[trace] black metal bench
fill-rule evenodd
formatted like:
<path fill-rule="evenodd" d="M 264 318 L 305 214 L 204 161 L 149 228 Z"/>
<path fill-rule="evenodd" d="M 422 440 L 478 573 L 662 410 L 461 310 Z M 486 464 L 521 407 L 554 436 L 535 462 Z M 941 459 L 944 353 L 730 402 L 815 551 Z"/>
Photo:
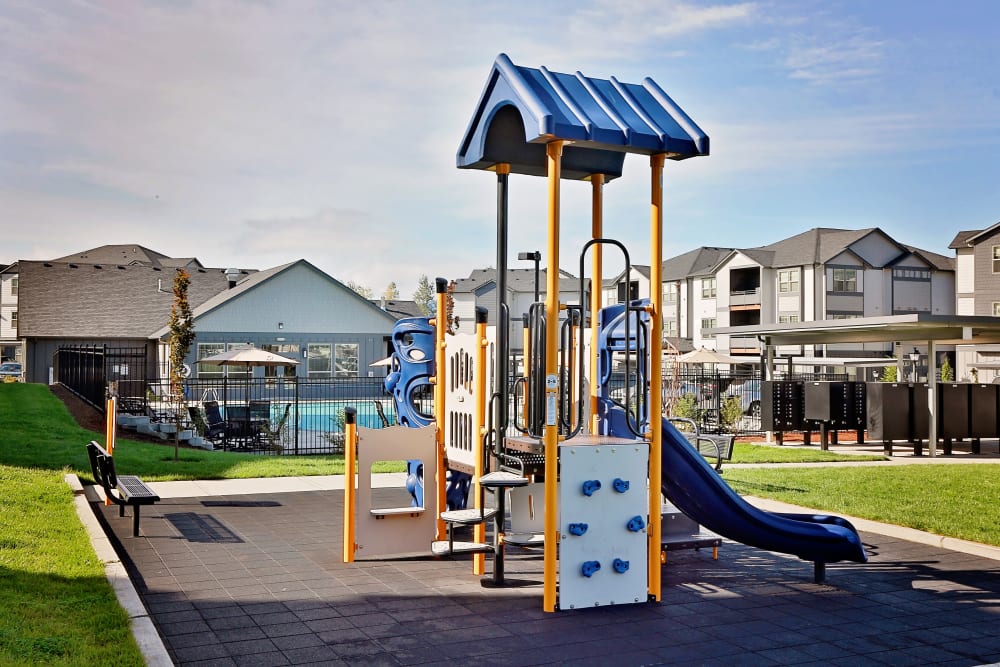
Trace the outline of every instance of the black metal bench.
<path fill-rule="evenodd" d="M 716 460 L 715 471 L 721 471 L 722 467 L 722 462 L 731 460 L 733 452 L 735 436 L 731 435 L 721 434 L 695 434 L 685 433 L 685 435 L 692 443 L 701 454 L 707 458 Z"/>
<path fill-rule="evenodd" d="M 111 501 L 119 506 L 120 517 L 125 517 L 125 506 L 133 506 L 133 536 L 139 537 L 140 506 L 145 505 L 151 505 L 160 500 L 159 496 L 138 477 L 130 475 L 117 475 L 113 458 L 98 442 L 91 441 L 87 446 L 88 453 L 95 482 L 103 487 L 106 495 Z"/>
<path fill-rule="evenodd" d="M 707 458 L 716 460 L 715 471 L 721 471 L 723 460 L 731 460 L 734 447 L 735 436 L 731 434 L 702 434 L 696 423 L 690 419 L 677 417 L 668 417 L 670 421 L 688 424 L 692 430 L 680 432 L 698 452 Z"/>

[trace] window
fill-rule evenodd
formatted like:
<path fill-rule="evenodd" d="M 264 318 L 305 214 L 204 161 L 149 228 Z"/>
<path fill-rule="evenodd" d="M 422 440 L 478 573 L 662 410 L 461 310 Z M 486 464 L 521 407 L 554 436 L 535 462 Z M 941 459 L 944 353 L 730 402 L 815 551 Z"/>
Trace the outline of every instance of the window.
<path fill-rule="evenodd" d="M 221 353 L 225 350 L 225 343 L 197 343 L 197 359 L 201 359 Z M 199 364 L 196 364 L 199 378 L 222 378 L 224 375 L 224 369 L 221 365 L 215 364 Z"/>
<path fill-rule="evenodd" d="M 663 294 L 663 300 L 665 304 L 677 304 L 677 287 L 676 283 L 671 283 L 666 285 Z"/>
<path fill-rule="evenodd" d="M 278 344 L 265 344 L 260 346 L 263 350 L 291 358 L 296 359 L 300 356 L 300 347 L 298 344 L 276 343 Z M 280 377 L 295 377 L 296 373 L 296 368 L 294 364 L 282 367 L 265 366 L 264 373 L 265 378 L 272 378 L 279 377 L 279 369 L 283 369 Z"/>
<path fill-rule="evenodd" d="M 617 286 L 618 298 L 618 303 L 624 303 L 633 301 L 639 299 L 639 287 L 637 281 L 633 281 L 629 282 L 619 282 Z M 627 298 L 626 295 L 626 289 L 627 291 Z"/>
<path fill-rule="evenodd" d="M 716 280 L 715 276 L 710 278 L 705 278 L 701 279 L 701 294 L 702 298 L 715 298 L 717 293 Z"/>
<path fill-rule="evenodd" d="M 861 317 L 862 315 L 858 313 L 831 313 L 828 315 L 829 319 L 838 320 L 852 319 Z"/>
<path fill-rule="evenodd" d="M 18 293 L 19 279 L 18 277 L 13 277 L 10 282 L 11 292 L 11 296 L 17 296 Z"/>
<path fill-rule="evenodd" d="M 332 370 L 332 346 L 329 344 L 307 344 L 307 351 L 308 359 L 307 370 L 309 377 L 330 377 Z"/>
<path fill-rule="evenodd" d="M 337 344 L 333 347 L 335 352 L 334 359 L 334 377 L 357 377 L 359 366 L 359 345 L 355 343 Z"/>
<path fill-rule="evenodd" d="M 995 317 L 1000 317 L 1000 302 L 993 302 L 992 305 L 992 315 Z"/>
<path fill-rule="evenodd" d="M 800 321 L 798 314 L 788 314 L 786 315 L 779 315 L 778 321 L 780 325 L 781 324 L 796 323 Z"/>
<path fill-rule="evenodd" d="M 715 333 L 707 333 L 706 330 L 716 328 L 717 318 L 702 318 L 701 321 L 702 339 L 715 339 Z"/>
<path fill-rule="evenodd" d="M 833 292 L 857 292 L 857 269 L 835 269 L 833 271 Z"/>
<path fill-rule="evenodd" d="M 778 270 L 778 292 L 800 292 L 800 274 L 799 269 Z"/>
<path fill-rule="evenodd" d="M 16 332 L 18 328 L 18 311 L 11 311 L 11 328 Z"/>
<path fill-rule="evenodd" d="M 931 280 L 931 273 L 929 269 L 911 268 L 895 268 L 893 271 L 893 277 L 896 279 L 906 280 L 927 281 Z"/>
<path fill-rule="evenodd" d="M 992 246 L 992 272 L 995 274 L 1000 273 L 1000 246 Z"/>
<path fill-rule="evenodd" d="M 664 320 L 664 335 L 667 337 L 678 337 L 678 322 L 675 320 Z"/>

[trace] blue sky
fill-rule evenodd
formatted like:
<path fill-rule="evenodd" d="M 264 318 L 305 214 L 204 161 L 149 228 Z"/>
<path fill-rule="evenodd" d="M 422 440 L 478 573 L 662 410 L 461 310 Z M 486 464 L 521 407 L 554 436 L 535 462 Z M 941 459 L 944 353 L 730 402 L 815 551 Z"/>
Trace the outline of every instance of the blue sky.
<path fill-rule="evenodd" d="M 264 268 L 303 257 L 339 279 L 368 285 L 378 294 L 393 280 L 408 299 L 420 274 L 457 278 L 494 263 L 495 179 L 491 174 L 455 169 L 455 154 L 496 54 L 505 52 L 518 64 L 636 82 L 649 75 L 711 136 L 712 156 L 668 164 L 665 176 L 665 257 L 703 245 L 748 246 L 766 244 L 813 227 L 881 227 L 899 241 L 943 253 L 957 230 L 987 227 L 1000 219 L 1000 3 L 990 1 L 760 2 L 371 2 L 56 2 L 8 0 L 0 5 L 0 262 L 49 258 L 107 243 L 138 243 L 175 256 L 197 256 L 207 265 Z M 629 244 L 635 263 L 648 262 L 648 160 L 630 156 L 623 177 L 606 187 L 606 233 Z M 510 251 L 544 249 L 545 192 L 543 179 L 512 177 Z M 563 267 L 574 271 L 578 249 L 589 235 L 589 185 L 567 182 L 563 189 Z"/>

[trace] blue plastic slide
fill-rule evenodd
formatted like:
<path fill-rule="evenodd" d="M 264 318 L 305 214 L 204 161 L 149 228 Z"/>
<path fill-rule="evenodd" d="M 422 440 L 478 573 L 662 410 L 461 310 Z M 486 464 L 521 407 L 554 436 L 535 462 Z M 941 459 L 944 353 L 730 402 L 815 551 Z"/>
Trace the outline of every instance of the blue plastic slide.
<path fill-rule="evenodd" d="M 744 544 L 767 550 L 790 554 L 817 563 L 817 580 L 821 580 L 822 567 L 825 563 L 845 560 L 867 563 L 867 557 L 858 533 L 848 521 L 840 517 L 826 515 L 786 514 L 771 513 L 755 508 L 734 492 L 704 458 L 670 422 L 664 419 L 662 425 L 662 492 L 683 513 L 715 533 Z"/>

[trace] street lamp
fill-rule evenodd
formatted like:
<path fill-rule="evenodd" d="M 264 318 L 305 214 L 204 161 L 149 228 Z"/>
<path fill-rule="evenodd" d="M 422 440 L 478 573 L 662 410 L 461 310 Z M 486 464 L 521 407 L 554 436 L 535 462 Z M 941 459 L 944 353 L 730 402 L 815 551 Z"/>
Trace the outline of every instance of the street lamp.
<path fill-rule="evenodd" d="M 917 383 L 917 365 L 920 359 L 920 354 L 917 348 L 915 346 L 912 352 L 908 356 L 912 364 L 912 381 Z"/>
<path fill-rule="evenodd" d="M 534 279 L 534 302 L 538 302 L 540 298 L 539 284 L 540 270 L 539 264 L 541 259 L 541 255 L 540 251 L 527 251 L 518 253 L 518 260 L 534 262 L 534 270 L 535 274 Z"/>

